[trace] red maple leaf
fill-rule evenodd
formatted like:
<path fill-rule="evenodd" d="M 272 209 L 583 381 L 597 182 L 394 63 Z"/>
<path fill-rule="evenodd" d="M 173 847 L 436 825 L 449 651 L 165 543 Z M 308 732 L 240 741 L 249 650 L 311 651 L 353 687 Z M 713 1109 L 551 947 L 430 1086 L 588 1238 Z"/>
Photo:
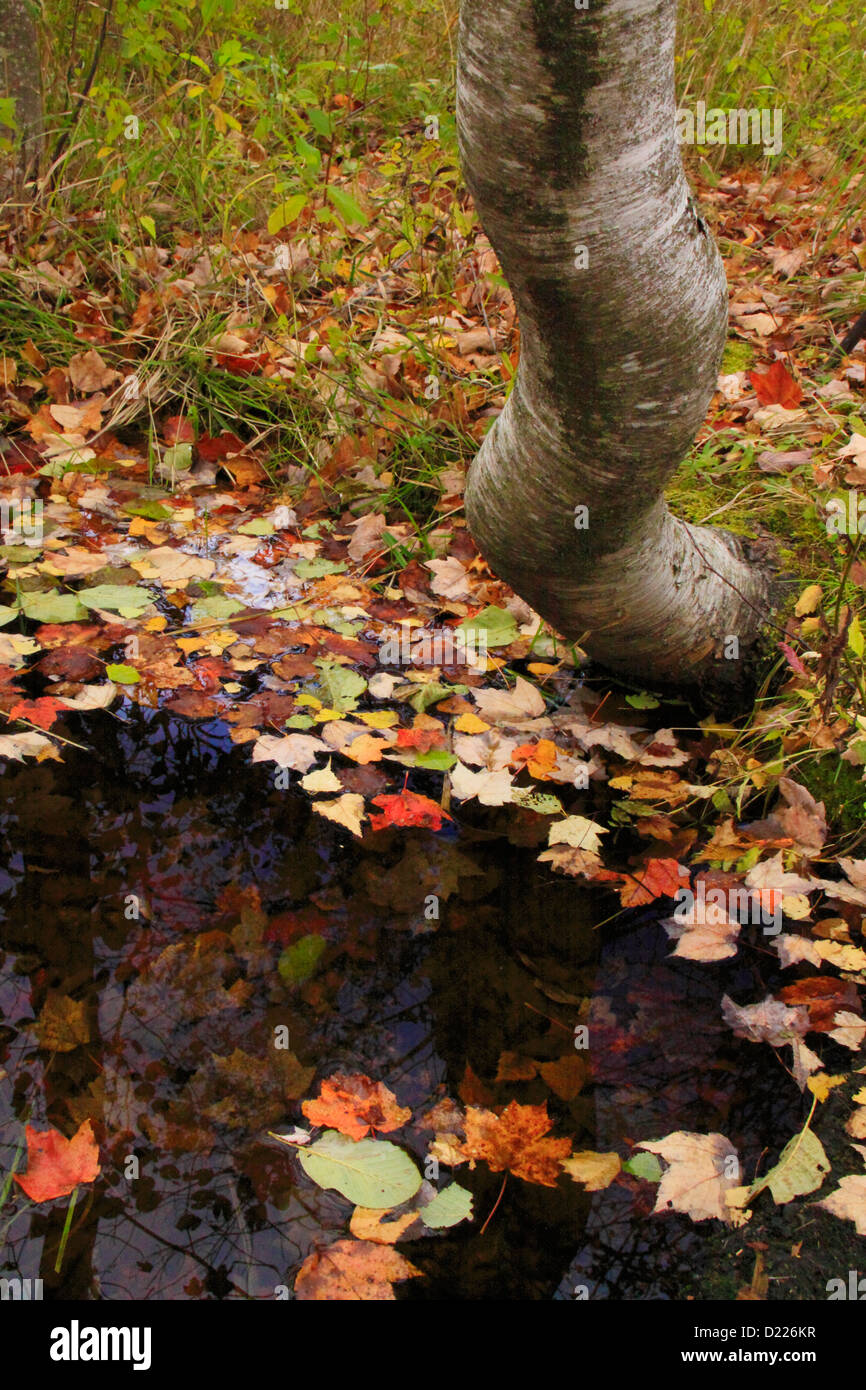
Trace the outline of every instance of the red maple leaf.
<path fill-rule="evenodd" d="M 249 375 L 258 372 L 270 360 L 267 352 L 240 354 L 216 354 L 216 363 L 229 372 L 236 375 Z"/>
<path fill-rule="evenodd" d="M 43 696 L 33 700 L 24 700 L 17 702 L 9 712 L 9 720 L 24 719 L 43 729 L 49 729 L 55 721 L 58 711 L 66 708 L 63 701 L 52 697 Z"/>
<path fill-rule="evenodd" d="M 263 934 L 263 940 L 267 942 L 278 942 L 284 945 L 290 944 L 300 937 L 313 934 L 319 934 L 330 925 L 326 915 L 312 905 L 296 910 L 287 911 L 270 920 Z"/>
<path fill-rule="evenodd" d="M 422 753 L 444 746 L 444 730 L 437 730 L 410 728 L 400 728 L 397 733 L 396 747 L 413 748 Z"/>
<path fill-rule="evenodd" d="M 203 460 L 209 462 L 220 462 L 231 454 L 243 452 L 244 445 L 238 436 L 229 431 L 223 431 L 220 435 L 213 437 L 207 434 L 202 435 L 198 441 L 198 453 Z"/>
<path fill-rule="evenodd" d="M 762 406 L 778 404 L 787 409 L 795 409 L 803 398 L 803 391 L 781 362 L 776 360 L 765 373 L 749 371 L 749 379 Z"/>
<path fill-rule="evenodd" d="M 370 825 L 375 830 L 391 826 L 424 826 L 438 831 L 441 827 L 443 819 L 453 820 L 436 802 L 424 796 L 405 789 L 396 795 L 381 795 L 373 798 L 374 804 L 381 806 L 383 811 L 381 815 L 370 814 Z"/>
<path fill-rule="evenodd" d="M 71 1193 L 78 1184 L 93 1182 L 100 1172 L 98 1147 L 89 1119 L 83 1122 L 72 1139 L 67 1139 L 57 1130 L 38 1131 L 28 1124 L 25 1129 L 28 1153 L 28 1165 L 25 1173 L 13 1175 L 30 1200 L 37 1202 L 48 1201 Z"/>
<path fill-rule="evenodd" d="M 167 445 L 175 445 L 181 443 L 195 443 L 195 431 L 192 423 L 188 417 L 178 414 L 166 418 L 162 427 L 163 439 Z"/>
<path fill-rule="evenodd" d="M 619 891 L 621 903 L 625 907 L 643 906 L 659 897 L 675 897 L 679 889 L 689 887 L 688 871 L 672 858 L 652 858 L 640 867 L 625 873 L 606 870 L 593 876 L 593 881 L 610 880 L 619 880 L 623 883 Z"/>

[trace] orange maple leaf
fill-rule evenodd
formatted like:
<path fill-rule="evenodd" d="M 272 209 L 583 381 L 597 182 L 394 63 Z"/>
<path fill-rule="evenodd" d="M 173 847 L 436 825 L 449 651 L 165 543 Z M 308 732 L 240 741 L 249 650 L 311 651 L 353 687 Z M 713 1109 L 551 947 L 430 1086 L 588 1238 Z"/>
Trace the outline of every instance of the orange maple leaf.
<path fill-rule="evenodd" d="M 336 1073 L 321 1083 L 319 1098 L 305 1101 L 302 1106 L 303 1114 L 314 1124 L 330 1127 L 356 1140 L 362 1139 L 371 1131 L 389 1132 L 401 1128 L 411 1117 L 411 1109 L 399 1106 L 394 1094 L 380 1082 L 374 1082 L 363 1074 L 348 1075 Z"/>
<path fill-rule="evenodd" d="M 749 371 L 749 379 L 762 406 L 778 404 L 787 409 L 795 409 L 802 399 L 803 393 L 799 385 L 786 369 L 782 362 L 777 360 L 770 367 L 766 373 Z"/>
<path fill-rule="evenodd" d="M 400 728 L 397 732 L 396 746 L 400 748 L 415 748 L 420 754 L 444 747 L 445 742 L 443 730 L 436 730 L 412 728 Z"/>
<path fill-rule="evenodd" d="M 54 724 L 58 711 L 65 710 L 66 706 L 63 701 L 53 697 L 42 696 L 32 700 L 24 700 L 17 702 L 9 712 L 9 720 L 24 719 L 36 726 L 47 730 Z"/>
<path fill-rule="evenodd" d="M 548 1116 L 546 1102 L 539 1105 L 521 1105 L 513 1100 L 501 1113 L 473 1107 L 467 1107 L 465 1125 L 466 1139 L 459 1149 L 468 1159 L 484 1161 L 493 1172 L 507 1170 L 528 1182 L 554 1187 L 561 1175 L 561 1160 L 571 1153 L 571 1140 L 545 1137 L 553 1122 Z"/>
<path fill-rule="evenodd" d="M 371 813 L 369 817 L 371 827 L 376 830 L 391 826 L 422 826 L 437 830 L 441 828 L 443 819 L 452 819 L 437 803 L 426 797 L 404 789 L 401 793 L 393 795 L 380 795 L 373 798 L 374 804 L 382 807 L 382 814 L 378 815 Z"/>
<path fill-rule="evenodd" d="M 536 742 L 531 742 L 515 748 L 510 760 L 512 765 L 520 764 L 526 767 L 532 777 L 542 780 L 549 779 L 557 761 L 557 746 L 550 740 L 542 739 Z"/>
<path fill-rule="evenodd" d="M 94 1181 L 100 1171 L 98 1146 L 89 1119 L 82 1123 L 72 1139 L 67 1139 L 58 1130 L 38 1131 L 29 1125 L 25 1127 L 28 1155 L 28 1165 L 25 1173 L 13 1175 L 27 1196 L 37 1203 L 70 1194 L 77 1185 Z"/>

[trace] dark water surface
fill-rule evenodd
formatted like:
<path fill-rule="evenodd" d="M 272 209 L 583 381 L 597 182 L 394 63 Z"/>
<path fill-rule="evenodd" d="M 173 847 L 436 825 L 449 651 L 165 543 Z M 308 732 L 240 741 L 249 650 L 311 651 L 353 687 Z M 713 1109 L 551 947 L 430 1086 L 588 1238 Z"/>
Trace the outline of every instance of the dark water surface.
<path fill-rule="evenodd" d="M 349 1235 L 350 1203 L 310 1182 L 289 1150 L 267 1139 L 265 1130 L 304 1122 L 299 1101 L 287 1101 L 273 1029 L 288 1027 L 291 1051 L 315 1076 L 298 1095 L 310 1096 L 333 1071 L 362 1072 L 389 1085 L 414 1121 L 396 1136 L 423 1165 L 431 1133 L 416 1122 L 436 1101 L 474 1086 L 489 1105 L 548 1103 L 556 1135 L 572 1137 L 576 1149 L 616 1150 L 681 1129 L 722 1132 L 738 1147 L 749 1175 L 764 1148 L 800 1124 L 801 1101 L 770 1049 L 736 1040 L 721 1021 L 721 994 L 749 1002 L 767 991 L 752 965 L 704 965 L 674 960 L 656 913 L 619 914 L 615 896 L 550 874 L 507 814 L 460 807 L 457 823 L 436 834 L 418 829 L 380 832 L 362 843 L 312 811 L 304 793 L 274 790 L 271 765 L 253 765 L 219 722 L 188 723 L 132 708 L 123 717 L 80 726 L 91 751 L 64 750 L 64 762 L 6 766 L 0 815 L 0 1181 L 18 1163 L 25 1123 L 70 1134 L 89 1115 L 100 1143 L 102 1174 L 81 1190 L 60 1274 L 53 1272 L 69 1199 L 32 1206 L 14 1184 L 0 1213 L 3 1273 L 43 1279 L 46 1299 L 274 1298 L 312 1251 Z M 699 1297 L 709 1262 L 708 1228 L 676 1214 L 651 1215 L 656 1187 L 625 1175 L 605 1191 L 589 1195 L 567 1177 L 553 1190 L 511 1177 L 485 1233 L 480 1232 L 500 1193 L 501 1177 L 482 1166 L 456 1168 L 455 1178 L 474 1193 L 476 1220 L 398 1248 L 425 1274 L 397 1287 L 398 1299 L 572 1299 L 576 1286 L 608 1299 Z M 503 1051 L 550 1062 L 569 1054 L 577 1022 L 589 1025 L 587 1084 L 566 1103 L 541 1080 L 495 1082 Z M 58 994 L 83 1006 L 90 1040 L 66 1051 L 51 1051 L 34 1025 Z M 327 940 L 316 974 L 302 985 L 284 983 L 276 966 L 287 945 L 309 933 Z M 429 894 L 441 899 L 439 922 L 424 918 Z"/>

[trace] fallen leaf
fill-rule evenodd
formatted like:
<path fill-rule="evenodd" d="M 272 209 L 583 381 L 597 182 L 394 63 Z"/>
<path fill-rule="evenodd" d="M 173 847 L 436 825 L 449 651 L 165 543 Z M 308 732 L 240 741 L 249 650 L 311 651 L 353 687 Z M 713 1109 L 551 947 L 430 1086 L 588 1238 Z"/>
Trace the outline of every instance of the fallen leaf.
<path fill-rule="evenodd" d="M 781 361 L 776 360 L 765 373 L 750 371 L 747 375 L 762 406 L 777 404 L 787 409 L 797 408 L 803 397 L 803 391 L 787 370 Z"/>
<path fill-rule="evenodd" d="M 363 796 L 356 793 L 346 793 L 332 801 L 318 801 L 313 803 L 313 810 L 319 814 L 348 830 L 354 835 L 360 838 L 362 834 L 361 823 L 365 818 L 365 805 Z M 371 826 L 375 818 L 370 816 Z"/>
<path fill-rule="evenodd" d="M 466 1141 L 460 1146 L 460 1152 L 468 1159 L 484 1161 L 493 1172 L 507 1170 L 524 1181 L 554 1187 L 561 1173 L 561 1163 L 571 1152 L 571 1140 L 546 1137 L 554 1122 L 548 1117 L 546 1103 L 539 1105 L 521 1105 L 513 1101 L 500 1113 L 471 1106 L 467 1108 L 465 1122 Z"/>
<path fill-rule="evenodd" d="M 77 1001 L 58 991 L 50 990 L 35 1026 L 40 1048 L 52 1052 L 69 1052 L 90 1041 L 86 1001 Z"/>
<path fill-rule="evenodd" d="M 610 1185 L 621 1169 L 621 1160 L 618 1154 L 613 1152 L 603 1153 L 588 1151 L 579 1151 L 563 1161 L 562 1167 L 574 1181 L 583 1183 L 587 1192 L 602 1190 Z"/>
<path fill-rule="evenodd" d="M 389 1246 L 366 1241 L 342 1239 L 307 1257 L 296 1277 L 294 1288 L 295 1298 L 299 1301 L 395 1301 L 393 1285 L 406 1279 L 420 1276 L 421 1272 L 398 1252 Z"/>
<path fill-rule="evenodd" d="M 373 798 L 373 804 L 382 807 L 382 814 L 370 814 L 370 825 L 375 831 L 391 826 L 422 826 L 437 830 L 441 829 L 443 819 L 452 819 L 437 803 L 424 796 L 405 789 L 398 794 L 377 796 Z"/>
<path fill-rule="evenodd" d="M 857 1234 L 866 1237 L 866 1175 L 859 1174 L 845 1176 L 840 1181 L 837 1190 L 814 1205 L 843 1219 L 854 1221 Z"/>
<path fill-rule="evenodd" d="M 81 1124 L 72 1139 L 67 1139 L 58 1130 L 39 1131 L 27 1124 L 25 1131 L 28 1155 L 27 1169 L 22 1173 L 14 1173 L 14 1179 L 33 1202 L 47 1201 L 70 1194 L 80 1183 L 93 1183 L 100 1171 L 98 1146 L 94 1137 L 90 1119 Z"/>
<path fill-rule="evenodd" d="M 725 1201 L 725 1193 L 739 1184 L 739 1164 L 736 1151 L 728 1139 L 719 1133 L 703 1134 L 677 1131 L 658 1141 L 638 1143 L 637 1148 L 657 1154 L 669 1165 L 661 1177 L 654 1212 L 673 1210 L 685 1213 L 697 1222 L 712 1218 L 731 1224 L 731 1210 Z M 730 1170 L 732 1176 L 726 1176 L 726 1168 Z"/>
<path fill-rule="evenodd" d="M 374 1130 L 389 1132 L 400 1128 L 411 1119 L 411 1110 L 398 1105 L 396 1097 L 383 1083 L 374 1081 L 362 1074 L 335 1073 L 321 1083 L 319 1098 L 305 1101 L 302 1105 L 302 1112 L 312 1124 L 327 1126 L 355 1139 L 361 1139 Z"/>

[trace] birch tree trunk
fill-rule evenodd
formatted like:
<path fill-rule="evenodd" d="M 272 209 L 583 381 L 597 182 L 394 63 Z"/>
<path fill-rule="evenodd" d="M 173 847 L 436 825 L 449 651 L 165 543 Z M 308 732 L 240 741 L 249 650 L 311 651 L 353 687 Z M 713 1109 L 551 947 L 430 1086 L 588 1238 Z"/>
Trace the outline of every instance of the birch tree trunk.
<path fill-rule="evenodd" d="M 0 0 L 0 96 L 15 98 L 15 120 L 19 141 L 19 167 L 23 173 L 38 162 L 43 130 L 43 104 L 36 7 L 32 0 Z"/>
<path fill-rule="evenodd" d="M 676 0 L 587 0 L 583 10 L 572 0 L 462 0 L 458 60 L 458 134 L 465 178 L 516 300 L 521 333 L 520 364 L 514 389 L 470 468 L 465 502 L 471 532 L 494 570 L 558 630 L 611 669 L 664 684 L 738 686 L 769 610 L 769 580 L 738 540 L 720 529 L 692 527 L 671 515 L 660 492 L 702 424 L 716 381 L 727 328 L 726 282 L 720 256 L 688 193 L 675 127 L 674 56 Z"/>

